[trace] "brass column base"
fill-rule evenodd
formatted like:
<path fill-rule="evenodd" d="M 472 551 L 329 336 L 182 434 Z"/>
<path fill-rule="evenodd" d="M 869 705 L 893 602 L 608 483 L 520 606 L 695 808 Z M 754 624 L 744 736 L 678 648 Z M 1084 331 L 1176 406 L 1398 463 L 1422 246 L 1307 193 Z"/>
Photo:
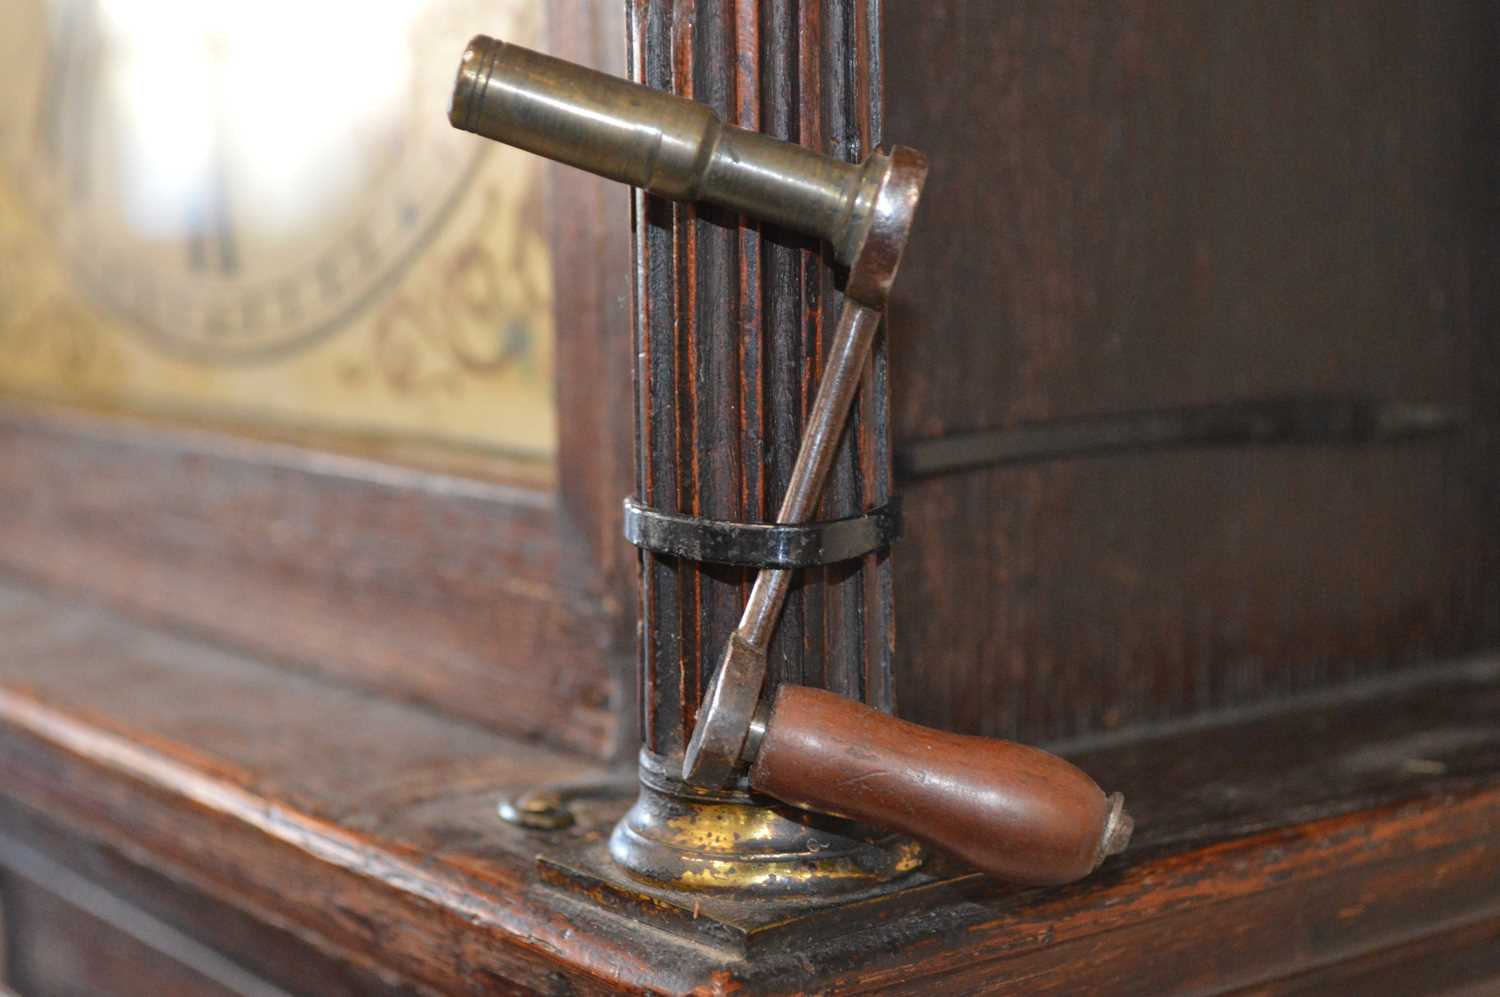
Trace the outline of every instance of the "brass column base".
<path fill-rule="evenodd" d="M 640 793 L 635 803 L 615 827 L 608 846 L 614 862 L 636 879 L 674 890 L 713 892 L 747 898 L 832 898 L 867 891 L 919 869 L 926 855 L 920 845 L 908 837 L 876 832 L 846 820 L 814 814 L 739 790 L 708 790 L 686 784 L 675 773 L 680 771 L 681 758 L 668 759 L 643 750 L 640 756 Z"/>

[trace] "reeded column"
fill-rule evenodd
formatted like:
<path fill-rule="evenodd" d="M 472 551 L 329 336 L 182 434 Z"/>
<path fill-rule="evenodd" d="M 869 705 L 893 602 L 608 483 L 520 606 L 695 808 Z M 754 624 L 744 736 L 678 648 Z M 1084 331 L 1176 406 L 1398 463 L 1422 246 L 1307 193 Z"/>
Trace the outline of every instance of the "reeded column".
<path fill-rule="evenodd" d="M 676 204 L 637 192 L 634 204 L 637 497 L 655 509 L 725 520 L 770 522 L 784 492 L 842 299 L 828 248 L 809 238 L 708 206 Z M 857 163 L 879 138 L 878 0 L 629 0 L 632 78 L 707 103 L 728 121 Z M 916 861 L 906 846 L 878 849 L 831 832 L 849 828 L 807 828 L 736 794 L 697 794 L 675 780 L 704 689 L 741 612 L 753 575 L 751 571 L 641 553 L 642 799 L 615 836 L 615 855 L 636 871 L 672 883 L 694 875 L 696 885 L 742 886 L 751 879 L 769 892 L 797 892 L 777 871 L 754 865 L 754 846 L 727 845 L 738 869 L 722 883 L 704 881 L 696 858 L 678 862 L 671 850 L 685 843 L 661 828 L 693 812 L 740 835 L 794 850 L 817 838 L 809 850 L 867 869 L 871 879 L 886 878 Z M 893 635 L 889 554 L 802 572 L 771 645 L 768 687 L 788 681 L 822 687 L 890 710 Z M 882 336 L 855 408 L 823 502 L 820 519 L 854 515 L 887 502 L 890 492 L 886 351 Z"/>

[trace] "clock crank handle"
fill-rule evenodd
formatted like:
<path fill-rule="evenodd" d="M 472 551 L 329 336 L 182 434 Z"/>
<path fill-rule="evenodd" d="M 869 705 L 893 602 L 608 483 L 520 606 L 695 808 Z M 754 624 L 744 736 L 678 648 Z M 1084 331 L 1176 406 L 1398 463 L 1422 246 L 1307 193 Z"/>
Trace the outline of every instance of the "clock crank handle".
<path fill-rule="evenodd" d="M 849 270 L 843 310 L 777 522 L 802 523 L 813 517 L 906 242 L 927 169 L 922 153 L 899 147 L 851 164 L 724 123 L 706 106 L 479 35 L 471 41 L 461 63 L 449 115 L 455 126 L 675 200 L 706 201 L 825 239 Z M 1035 884 L 1067 882 L 1085 875 L 1128 842 L 1131 824 L 1118 795 L 1107 797 L 1084 773 L 1054 755 L 1007 742 L 965 737 L 914 725 L 823 690 L 783 685 L 770 703 L 762 702 L 767 649 L 791 581 L 790 570 L 771 568 L 760 571 L 739 625 L 709 686 L 684 761 L 684 776 L 699 785 L 729 785 L 747 765 L 753 788 L 801 807 L 869 821 L 936 842 L 1000 878 Z"/>
<path fill-rule="evenodd" d="M 1030 885 L 1058 885 L 1088 876 L 1107 857 L 1125 849 L 1134 826 L 1120 793 L 1106 795 L 1088 775 L 1055 754 L 1004 740 L 959 735 L 907 722 L 822 689 L 785 685 L 778 688 L 767 716 L 754 722 L 750 783 L 755 789 L 804 809 L 838 815 L 906 833 L 940 846 L 995 878 Z"/>
<path fill-rule="evenodd" d="M 825 690 L 789 685 L 778 687 L 768 708 L 763 698 L 768 646 L 793 576 L 789 569 L 765 568 L 758 573 L 741 618 L 707 690 L 684 759 L 684 778 L 705 785 L 729 785 L 747 764 L 752 788 L 802 808 L 837 815 L 904 832 L 941 846 L 997 878 L 1033 885 L 1060 884 L 1083 878 L 1127 845 L 1134 825 L 1119 794 L 1106 795 L 1090 777 L 1067 761 L 1041 750 L 1001 740 L 963 736 L 909 723 Z M 882 313 L 850 295 L 846 302 L 777 522 L 783 524 L 807 521 L 813 514 Z M 849 284 L 860 280 L 858 261 Z"/>

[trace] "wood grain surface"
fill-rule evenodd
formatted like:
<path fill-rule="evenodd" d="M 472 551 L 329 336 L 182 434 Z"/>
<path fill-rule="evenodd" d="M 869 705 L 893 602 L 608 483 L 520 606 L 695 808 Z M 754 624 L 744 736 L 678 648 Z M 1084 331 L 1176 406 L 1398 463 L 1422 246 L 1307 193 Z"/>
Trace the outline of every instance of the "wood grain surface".
<path fill-rule="evenodd" d="M 1043 420 L 1321 392 L 1449 403 L 1467 411 L 1470 421 L 1454 435 L 1384 447 L 1167 451 L 993 469 L 903 485 L 908 538 L 896 549 L 899 705 L 911 719 L 960 731 L 1046 741 L 1255 703 L 1492 646 L 1500 639 L 1500 225 L 1493 185 L 1500 16 L 1486 3 L 1119 3 L 935 1 L 884 5 L 886 139 L 925 149 L 934 165 L 889 321 L 897 443 Z"/>
<path fill-rule="evenodd" d="M 225 953 L 284 952 L 277 984 L 295 992 L 317 976 L 381 981 L 387 992 L 762 992 L 1074 992 L 1084 987 L 1122 993 L 1215 992 L 1356 966 L 1389 945 L 1462 940 L 1500 912 L 1493 886 L 1500 871 L 1500 736 L 1491 720 L 1500 706 L 1500 670 L 1492 660 L 1453 665 L 1427 683 L 1366 687 L 1338 698 L 1073 754 L 1070 759 L 1129 797 L 1141 823 L 1136 844 L 1083 884 L 1044 890 L 1004 887 L 939 862 L 933 878 L 887 900 L 787 912 L 795 928 L 744 958 L 648 907 L 629 919 L 540 881 L 535 856 L 575 860 L 604 836 L 627 800 L 585 807 L 578 828 L 555 834 L 528 833 L 496 821 L 496 795 L 539 779 L 587 774 L 578 758 L 517 742 L 424 709 L 286 670 L 8 583 L 0 586 L 0 625 L 15 638 L 0 648 L 0 834 L 96 880 L 161 921 Z M 1471 945 L 1472 955 L 1427 977 L 1408 970 L 1409 992 L 1492 973 L 1494 963 Z"/>

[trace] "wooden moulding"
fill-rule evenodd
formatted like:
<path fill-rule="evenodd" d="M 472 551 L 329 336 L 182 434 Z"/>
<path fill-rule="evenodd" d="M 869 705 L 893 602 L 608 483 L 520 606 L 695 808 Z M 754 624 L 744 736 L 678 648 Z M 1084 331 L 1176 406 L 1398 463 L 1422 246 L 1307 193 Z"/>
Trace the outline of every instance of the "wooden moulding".
<path fill-rule="evenodd" d="M 0 496 L 9 513 L 0 520 L 0 549 L 7 565 L 54 586 L 90 591 L 145 617 L 202 631 L 266 655 L 440 705 L 460 716 L 590 751 L 603 753 L 613 735 L 603 611 L 589 591 L 561 586 L 562 530 L 554 496 L 307 453 L 293 448 L 106 426 L 71 417 L 52 422 L 29 414 L 0 421 Z"/>
<path fill-rule="evenodd" d="M 771 922 L 710 905 L 582 891 L 537 866 L 563 867 L 599 844 L 625 802 L 588 804 L 574 830 L 544 834 L 503 826 L 492 814 L 497 790 L 587 771 L 580 759 L 516 742 L 421 709 L 230 654 L 8 583 L 0 588 L 0 624 L 13 638 L 0 651 L 0 857 L 31 854 L 71 867 L 200 942 L 254 964 L 285 987 L 314 964 L 331 974 L 453 993 L 518 987 L 551 992 L 857 992 L 1204 992 L 1252 986 L 1279 993 L 1379 972 L 1385 946 L 1419 954 L 1453 946 L 1463 957 L 1400 970 L 1408 992 L 1500 974 L 1500 951 L 1490 946 L 1500 915 L 1500 671 L 1492 660 L 1450 667 L 1426 684 L 1366 688 L 1342 697 L 1076 755 L 1073 759 L 1129 793 L 1142 823 L 1137 844 L 1086 882 L 1049 890 L 1007 888 L 938 863 L 917 886 L 889 897 L 802 908 Z"/>

